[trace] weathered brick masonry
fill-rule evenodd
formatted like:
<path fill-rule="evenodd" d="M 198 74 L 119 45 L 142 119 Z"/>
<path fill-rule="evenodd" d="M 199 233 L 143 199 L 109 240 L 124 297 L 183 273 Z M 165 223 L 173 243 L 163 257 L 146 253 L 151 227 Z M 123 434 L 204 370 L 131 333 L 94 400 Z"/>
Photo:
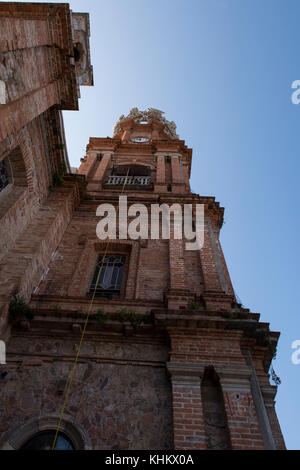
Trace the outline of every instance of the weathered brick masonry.
<path fill-rule="evenodd" d="M 61 110 L 78 108 L 79 86 L 93 83 L 89 51 L 89 24 L 87 15 L 71 13 L 67 4 L 30 4 L 1 2 L 0 8 L 1 41 L 0 46 L 0 158 L 5 166 L 9 182 L 0 193 L 0 280 L 1 338 L 7 342 L 7 364 L 0 366 L 0 446 L 5 449 L 18 449 L 32 439 L 56 428 L 86 315 L 91 301 L 91 286 L 99 261 L 105 252 L 106 242 L 98 239 L 96 209 L 102 203 L 109 203 L 117 208 L 119 196 L 123 189 L 129 203 L 143 203 L 150 210 L 152 204 L 204 204 L 204 247 L 199 251 L 186 251 L 185 240 L 175 239 L 172 229 L 170 239 L 118 239 L 110 241 L 107 255 L 117 268 L 106 268 L 113 278 L 100 278 L 100 289 L 94 301 L 84 341 L 60 430 L 77 449 L 284 449 L 284 443 L 274 406 L 276 387 L 270 385 L 268 372 L 279 334 L 270 331 L 269 324 L 259 322 L 259 314 L 252 313 L 237 303 L 219 240 L 224 210 L 214 198 L 193 194 L 189 186 L 192 152 L 177 135 L 174 123 L 169 123 L 158 109 L 140 113 L 136 108 L 118 121 L 112 138 L 91 138 L 77 174 L 71 174 L 65 144 Z M 31 307 L 31 317 L 21 316 L 25 304 L 19 303 L 19 315 L 12 317 L 12 300 L 17 293 Z M 123 282 L 116 283 L 116 272 Z"/>
<path fill-rule="evenodd" d="M 1 91 L 0 112 L 0 158 L 11 171 L 9 185 L 1 192 L 0 211 L 1 220 L 0 229 L 0 237 L 1 280 L 0 291 L 1 327 L 5 328 L 8 302 L 12 292 L 18 291 L 29 301 L 33 289 L 49 261 L 67 225 L 75 206 L 79 201 L 80 183 L 74 181 L 74 177 L 68 177 L 68 183 L 61 189 L 54 186 L 63 174 L 70 171 L 66 150 L 61 109 L 78 109 L 79 84 L 91 85 L 93 81 L 89 52 L 89 15 L 72 13 L 67 4 L 46 4 L 12 3 L 0 2 L 0 87 Z M 75 59 L 75 50 L 81 40 L 82 47 L 82 56 Z"/>

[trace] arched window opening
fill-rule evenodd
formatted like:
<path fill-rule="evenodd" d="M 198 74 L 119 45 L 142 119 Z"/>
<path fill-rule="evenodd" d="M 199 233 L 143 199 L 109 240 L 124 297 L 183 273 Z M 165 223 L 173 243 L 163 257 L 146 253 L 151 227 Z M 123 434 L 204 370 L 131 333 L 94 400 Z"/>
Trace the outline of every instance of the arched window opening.
<path fill-rule="evenodd" d="M 112 168 L 111 174 L 108 178 L 107 185 L 123 185 L 126 181 L 126 186 L 149 186 L 151 183 L 151 170 L 149 166 L 143 165 L 117 165 Z"/>
<path fill-rule="evenodd" d="M 207 368 L 206 367 L 201 386 L 202 405 L 203 409 L 204 425 L 206 437 L 206 443 L 207 449 L 214 450 L 222 450 L 231 449 L 230 439 L 224 403 L 223 395 L 219 379 L 213 367 Z"/>
<path fill-rule="evenodd" d="M 26 443 L 21 446 L 20 450 L 27 450 L 31 451 L 38 450 L 52 450 L 53 444 L 55 439 L 56 431 L 45 431 L 36 435 L 29 439 Z M 58 433 L 54 450 L 75 450 L 74 446 L 70 439 L 63 433 Z"/>
<path fill-rule="evenodd" d="M 16 147 L 4 158 L 0 162 L 0 193 L 9 185 L 11 184 L 15 187 L 20 187 L 24 189 L 28 186 L 26 170 L 24 161 L 22 153 L 20 147 Z"/>

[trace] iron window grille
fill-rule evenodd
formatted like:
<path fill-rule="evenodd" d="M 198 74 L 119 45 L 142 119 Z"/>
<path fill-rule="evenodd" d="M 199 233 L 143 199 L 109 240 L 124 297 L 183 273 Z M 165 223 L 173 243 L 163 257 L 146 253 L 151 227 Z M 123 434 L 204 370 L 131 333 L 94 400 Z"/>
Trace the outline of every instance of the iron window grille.
<path fill-rule="evenodd" d="M 150 177 L 134 176 L 127 176 L 129 177 L 123 176 L 109 176 L 107 183 L 107 184 L 112 185 L 123 185 L 126 180 L 126 185 L 139 185 L 143 186 L 145 185 L 149 185 L 151 181 Z"/>
<path fill-rule="evenodd" d="M 149 186 L 151 183 L 151 172 L 150 167 L 142 165 L 117 165 L 112 168 L 111 174 L 108 178 L 107 183 L 109 185 L 122 185 L 126 182 L 126 186 L 133 186 L 137 185 L 142 186 Z"/>
<path fill-rule="evenodd" d="M 109 298 L 111 299 L 120 297 L 125 264 L 126 260 L 126 256 L 120 255 L 106 255 L 104 259 L 104 255 L 100 255 L 98 259 L 93 278 L 90 286 L 89 295 L 91 297 L 95 294 L 95 298 Z M 101 271 L 98 282 L 97 281 L 100 269 Z"/>

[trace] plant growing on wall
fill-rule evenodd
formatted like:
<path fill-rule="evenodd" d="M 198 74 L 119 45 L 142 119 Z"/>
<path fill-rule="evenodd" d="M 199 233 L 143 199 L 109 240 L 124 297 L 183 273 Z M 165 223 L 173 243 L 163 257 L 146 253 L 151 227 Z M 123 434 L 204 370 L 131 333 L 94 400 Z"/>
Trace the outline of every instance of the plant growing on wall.
<path fill-rule="evenodd" d="M 59 186 L 64 184 L 65 182 L 65 181 L 61 175 L 57 173 L 56 172 L 53 176 L 53 186 Z"/>
<path fill-rule="evenodd" d="M 98 323 L 103 324 L 107 323 L 108 317 L 100 308 L 95 315 L 95 319 L 96 319 Z"/>
<path fill-rule="evenodd" d="M 189 301 L 187 305 L 187 310 L 199 310 L 200 308 L 200 304 L 198 302 L 194 301 Z"/>
<path fill-rule="evenodd" d="M 9 322 L 14 325 L 19 323 L 21 320 L 26 319 L 31 320 L 34 316 L 32 310 L 26 303 L 22 297 L 17 294 L 11 298 L 11 300 L 9 306 Z"/>

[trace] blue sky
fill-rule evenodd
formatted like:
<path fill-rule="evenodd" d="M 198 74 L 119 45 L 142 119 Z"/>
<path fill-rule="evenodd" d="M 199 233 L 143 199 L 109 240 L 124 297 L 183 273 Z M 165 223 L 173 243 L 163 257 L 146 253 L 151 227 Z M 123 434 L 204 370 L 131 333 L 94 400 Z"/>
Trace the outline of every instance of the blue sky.
<path fill-rule="evenodd" d="M 277 411 L 288 449 L 300 449 L 299 419 L 300 415 L 299 385 L 300 367 L 291 363 L 291 343 L 300 337 L 300 325 L 297 295 L 299 286 L 299 187 L 300 106 L 291 103 L 291 83 L 300 78 L 299 39 L 300 2 L 296 0 L 118 0 L 75 0 L 70 3 L 73 10 L 89 12 L 91 17 L 91 55 L 94 68 L 95 87 L 81 89 L 80 112 L 64 112 L 69 155 L 72 166 L 78 166 L 90 136 L 111 136 L 113 127 L 120 114 L 126 114 L 134 105 L 144 110 L 149 106 L 164 110 L 167 119 L 176 121 L 178 134 L 193 149 L 192 184 L 193 191 L 205 196 L 212 195 L 225 207 L 225 222 L 221 235 L 221 241 L 235 290 L 245 306 L 261 314 L 261 321 L 270 322 L 272 331 L 281 331 L 277 357 L 273 364 L 282 381 L 277 394 Z"/>

